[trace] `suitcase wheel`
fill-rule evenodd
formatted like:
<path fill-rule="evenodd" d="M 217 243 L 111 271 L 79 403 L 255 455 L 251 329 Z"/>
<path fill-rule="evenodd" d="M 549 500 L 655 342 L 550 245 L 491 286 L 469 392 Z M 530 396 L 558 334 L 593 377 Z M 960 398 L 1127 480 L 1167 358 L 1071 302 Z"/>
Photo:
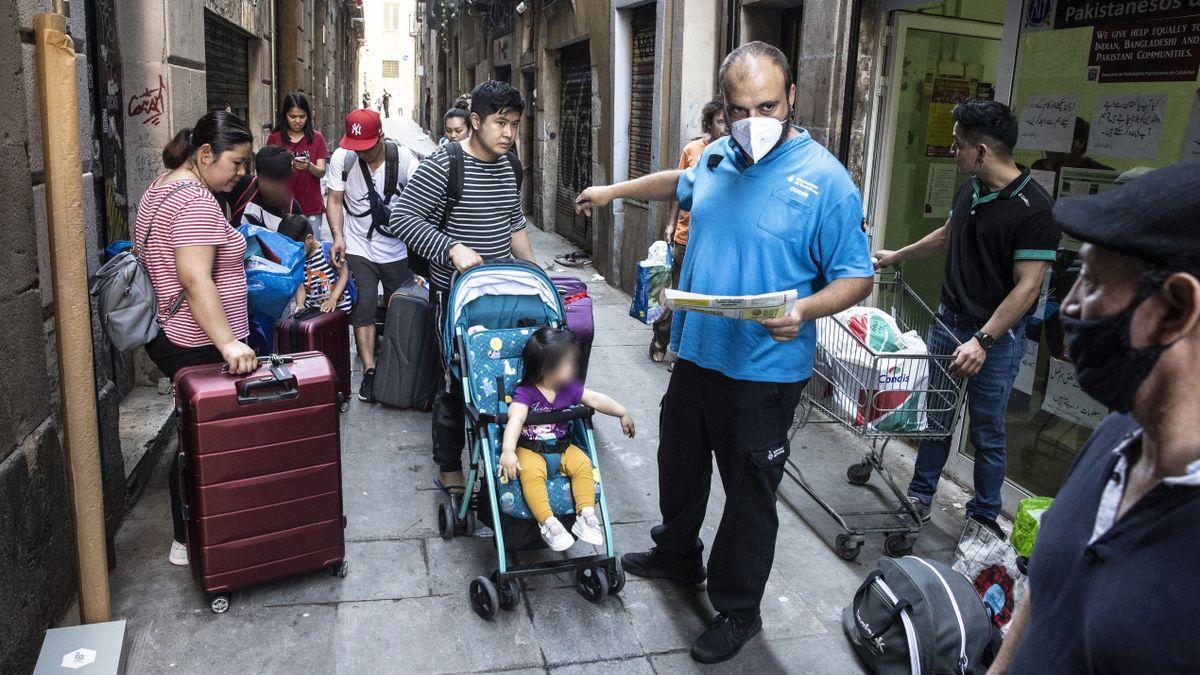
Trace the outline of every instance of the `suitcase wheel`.
<path fill-rule="evenodd" d="M 348 573 L 348 562 L 344 560 L 339 563 L 330 566 L 329 571 L 331 576 L 342 578 L 346 577 Z"/>
<path fill-rule="evenodd" d="M 220 594 L 210 597 L 210 608 L 213 613 L 220 614 L 227 612 L 230 605 L 230 601 L 227 595 Z"/>

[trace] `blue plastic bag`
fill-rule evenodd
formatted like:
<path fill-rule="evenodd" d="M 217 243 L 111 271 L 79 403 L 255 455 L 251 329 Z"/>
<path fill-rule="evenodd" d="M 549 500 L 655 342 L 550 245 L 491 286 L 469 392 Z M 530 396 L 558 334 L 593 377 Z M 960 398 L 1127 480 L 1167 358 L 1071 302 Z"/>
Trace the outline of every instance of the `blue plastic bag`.
<path fill-rule="evenodd" d="M 665 264 L 656 264 L 647 265 L 645 260 L 637 264 L 637 280 L 629 312 L 630 316 L 646 324 L 653 324 L 665 313 L 665 308 L 659 301 L 659 294 L 670 284 L 671 276 L 671 264 L 670 249 L 668 249 Z"/>
<path fill-rule="evenodd" d="M 132 243 L 128 240 L 115 240 L 106 246 L 104 260 L 109 260 L 125 250 L 132 248 Z"/>
<path fill-rule="evenodd" d="M 247 291 L 249 310 L 251 314 L 277 318 L 281 317 L 296 290 L 304 280 L 305 268 L 305 253 L 303 244 L 265 228 L 244 223 L 238 230 L 247 240 L 248 255 L 246 259 Z"/>

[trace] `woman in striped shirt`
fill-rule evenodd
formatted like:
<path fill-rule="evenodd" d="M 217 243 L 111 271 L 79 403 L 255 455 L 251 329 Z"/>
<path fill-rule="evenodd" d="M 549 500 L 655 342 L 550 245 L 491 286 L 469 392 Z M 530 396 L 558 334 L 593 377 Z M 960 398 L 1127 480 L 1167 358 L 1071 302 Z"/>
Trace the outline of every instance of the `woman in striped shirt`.
<path fill-rule="evenodd" d="M 251 155 L 253 137 L 242 121 L 231 113 L 213 112 L 202 117 L 193 128 L 180 131 L 163 150 L 162 158 L 168 173 L 155 180 L 139 201 L 134 240 L 142 244 L 139 259 L 149 275 L 158 300 L 159 335 L 145 347 L 148 355 L 165 375 L 172 378 L 183 366 L 224 362 L 233 374 L 250 373 L 256 368 L 256 353 L 243 341 L 249 333 L 244 265 L 245 240 L 225 219 L 214 194 L 227 191 L 243 176 Z M 181 502 L 176 480 L 171 480 L 172 513 L 175 527 L 170 562 L 187 565 Z M 177 475 L 180 467 L 172 465 L 172 473 Z"/>

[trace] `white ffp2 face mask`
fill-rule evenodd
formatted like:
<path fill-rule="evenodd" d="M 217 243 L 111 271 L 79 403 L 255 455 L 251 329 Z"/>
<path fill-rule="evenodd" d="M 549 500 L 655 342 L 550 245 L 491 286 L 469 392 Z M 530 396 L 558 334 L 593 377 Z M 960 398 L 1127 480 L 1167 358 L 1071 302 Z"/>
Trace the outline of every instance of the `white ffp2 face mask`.
<path fill-rule="evenodd" d="M 783 133 L 785 123 L 773 117 L 749 117 L 733 122 L 730 133 L 734 140 L 752 159 L 756 163 L 768 154 L 778 143 Z"/>

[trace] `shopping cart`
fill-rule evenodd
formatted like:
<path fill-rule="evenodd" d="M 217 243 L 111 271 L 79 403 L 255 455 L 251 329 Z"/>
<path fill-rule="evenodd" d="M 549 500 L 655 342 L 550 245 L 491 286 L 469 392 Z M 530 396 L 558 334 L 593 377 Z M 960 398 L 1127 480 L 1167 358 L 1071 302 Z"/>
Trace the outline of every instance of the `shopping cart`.
<path fill-rule="evenodd" d="M 856 330 L 836 316 L 818 320 L 818 339 L 813 374 L 797 409 L 788 439 L 808 423 L 837 423 L 870 442 L 870 449 L 860 461 L 847 467 L 847 480 L 858 487 L 867 484 L 874 471 L 891 491 L 899 503 L 887 510 L 840 512 L 819 495 L 790 458 L 784 472 L 836 521 L 843 531 L 834 539 L 836 553 L 847 561 L 856 559 L 868 534 L 884 534 L 884 552 L 890 556 L 908 555 L 917 539 L 922 525 L 919 515 L 884 463 L 884 452 L 889 442 L 897 438 L 909 439 L 946 438 L 953 433 L 965 391 L 965 380 L 953 378 L 948 371 L 953 355 L 891 353 L 872 350 Z M 883 272 L 875 282 L 872 305 L 891 314 L 902 332 L 914 331 L 928 342 L 935 331 L 941 343 L 956 346 L 960 344 L 924 301 L 905 283 L 898 272 Z M 903 421 L 897 422 L 896 412 L 903 412 Z M 905 383 L 923 383 L 910 388 Z"/>

